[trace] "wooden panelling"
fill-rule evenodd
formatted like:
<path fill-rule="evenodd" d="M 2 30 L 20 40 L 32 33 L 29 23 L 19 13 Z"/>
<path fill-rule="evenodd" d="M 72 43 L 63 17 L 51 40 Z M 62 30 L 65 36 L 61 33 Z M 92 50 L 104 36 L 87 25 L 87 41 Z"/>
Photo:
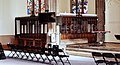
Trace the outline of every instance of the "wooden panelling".
<path fill-rule="evenodd" d="M 83 38 L 87 38 L 88 40 L 88 42 L 96 42 L 97 38 L 97 34 L 96 33 L 92 33 L 92 31 L 96 31 L 97 29 L 97 17 L 95 16 L 96 17 L 82 16 L 61 16 L 61 20 L 58 21 L 62 21 L 59 23 L 61 23 L 60 27 L 61 39 L 72 39 Z"/>
<path fill-rule="evenodd" d="M 81 33 L 77 34 L 62 34 L 61 36 L 61 40 L 68 39 L 80 39 L 84 38 L 82 39 L 87 38 L 89 43 L 94 42 L 96 42 L 97 39 L 96 38 L 97 35 L 96 34 L 88 33 L 84 33 L 80 34 Z"/>
<path fill-rule="evenodd" d="M 15 40 L 16 40 L 15 44 L 17 45 L 21 45 L 26 46 L 26 45 L 33 46 L 43 46 L 44 47 L 47 42 L 47 38 L 48 26 L 47 22 L 43 22 L 39 20 L 38 16 L 34 17 L 16 17 L 15 20 Z"/>

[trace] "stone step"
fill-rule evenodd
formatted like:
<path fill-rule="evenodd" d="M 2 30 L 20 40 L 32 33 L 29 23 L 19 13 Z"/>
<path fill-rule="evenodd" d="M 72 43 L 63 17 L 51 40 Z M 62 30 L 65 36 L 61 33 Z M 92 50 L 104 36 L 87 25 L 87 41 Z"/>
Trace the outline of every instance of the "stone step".
<path fill-rule="evenodd" d="M 75 44 L 67 45 L 66 47 L 66 51 L 68 54 L 77 55 L 84 56 L 91 57 L 91 52 L 95 52 L 108 53 L 120 53 L 120 47 L 119 49 L 120 45 L 119 43 L 105 43 L 105 45 L 98 45 L 94 44 L 96 45 L 91 44 L 87 43 L 89 44 Z"/>
<path fill-rule="evenodd" d="M 82 52 L 72 51 L 66 50 L 66 53 L 70 55 L 80 56 L 87 57 L 92 57 L 91 54 L 91 53 L 86 52 Z"/>

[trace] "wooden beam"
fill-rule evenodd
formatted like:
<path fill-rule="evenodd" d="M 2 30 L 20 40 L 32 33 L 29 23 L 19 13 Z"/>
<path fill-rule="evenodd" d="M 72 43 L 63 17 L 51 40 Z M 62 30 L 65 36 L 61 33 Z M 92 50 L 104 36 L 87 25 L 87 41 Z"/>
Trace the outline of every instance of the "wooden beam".
<path fill-rule="evenodd" d="M 41 0 L 39 0 L 39 13 L 41 13 Z"/>

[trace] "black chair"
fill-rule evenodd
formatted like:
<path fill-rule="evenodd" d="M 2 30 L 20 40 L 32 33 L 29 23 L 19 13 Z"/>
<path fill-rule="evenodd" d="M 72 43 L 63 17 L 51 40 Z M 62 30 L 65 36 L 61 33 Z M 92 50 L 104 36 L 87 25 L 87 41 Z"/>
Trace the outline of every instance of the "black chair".
<path fill-rule="evenodd" d="M 8 56 L 9 57 L 14 57 L 16 54 L 18 58 L 19 56 L 17 53 L 17 49 L 15 44 L 7 44 L 8 48 L 9 48 L 10 52 Z M 11 55 L 13 56 L 10 56 Z"/>
<path fill-rule="evenodd" d="M 27 57 L 25 59 L 27 59 L 28 61 L 30 56 L 31 60 L 33 60 L 33 58 L 31 54 L 33 53 L 32 48 L 31 50 L 31 46 L 25 45 L 27 46 L 23 46 L 23 49 L 24 55 L 22 55 L 21 59 L 24 59 L 24 57 Z"/>
<path fill-rule="evenodd" d="M 63 58 L 66 58 L 66 61 L 71 65 L 71 64 L 68 58 L 69 58 L 69 55 L 65 54 L 65 53 L 61 48 L 60 50 L 58 45 L 53 45 L 53 52 L 52 56 L 55 57 L 57 56 L 57 58 L 58 56 L 63 65 L 66 65 L 64 64 L 65 62 L 64 63 Z"/>
<path fill-rule="evenodd" d="M 2 44 L 0 42 L 0 59 L 6 59 L 6 57 L 3 50 Z"/>
<path fill-rule="evenodd" d="M 43 63 L 44 61 L 45 63 L 45 61 L 44 57 L 43 59 L 44 51 L 40 46 L 33 46 L 33 54 L 34 54 L 33 58 L 36 58 L 38 62 L 41 58 Z M 40 56 L 39 58 L 37 55 L 37 54 Z"/>
<path fill-rule="evenodd" d="M 103 57 L 106 64 L 107 65 L 113 65 L 117 64 L 115 56 L 111 53 L 103 53 Z"/>
<path fill-rule="evenodd" d="M 46 48 L 42 48 L 42 50 L 44 53 L 46 57 L 46 58 L 49 62 L 50 65 L 53 60 L 56 62 L 56 61 L 52 55 L 52 45 L 50 44 L 48 44 Z M 51 55 L 52 59 L 49 58 Z"/>
<path fill-rule="evenodd" d="M 46 60 L 50 61 L 49 62 L 50 65 L 52 61 L 55 61 L 57 65 L 57 62 L 53 54 L 53 49 L 51 44 L 48 44 L 46 48 L 42 48 L 42 50 L 40 51 L 44 52 L 44 53 L 46 57 L 45 61 Z M 50 57 L 52 58 L 49 58 Z"/>
<path fill-rule="evenodd" d="M 117 65 L 120 65 L 120 54 L 115 54 L 116 62 L 117 60 Z"/>
<path fill-rule="evenodd" d="M 97 65 L 101 63 L 104 63 L 104 60 L 102 54 L 99 52 L 92 52 L 92 56 L 96 64 Z"/>
<path fill-rule="evenodd" d="M 16 45 L 16 48 L 17 52 L 16 52 L 18 56 L 18 58 L 22 57 L 23 50 L 23 46 L 19 45 Z"/>
<path fill-rule="evenodd" d="M 44 48 L 45 53 L 44 53 L 46 57 L 46 58 L 49 62 L 50 65 L 52 61 L 55 61 L 56 65 L 58 64 L 56 59 L 54 58 L 58 56 L 58 52 L 54 50 L 58 50 L 54 48 L 56 47 L 53 48 L 51 44 L 48 44 L 46 48 Z M 51 55 L 52 58 L 51 59 L 49 58 Z M 54 45 L 53 44 L 53 46 L 54 46 Z"/>

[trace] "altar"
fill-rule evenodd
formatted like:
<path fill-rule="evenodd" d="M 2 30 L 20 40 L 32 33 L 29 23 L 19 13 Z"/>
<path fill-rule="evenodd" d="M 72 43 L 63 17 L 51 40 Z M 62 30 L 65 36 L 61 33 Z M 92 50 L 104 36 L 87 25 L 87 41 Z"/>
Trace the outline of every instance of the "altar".
<path fill-rule="evenodd" d="M 97 38 L 97 33 L 92 33 L 92 31 L 97 31 L 97 15 L 95 14 L 79 14 L 65 13 L 59 13 L 61 14 L 57 15 L 57 22 L 60 27 L 60 32 L 61 36 L 60 34 L 61 38 L 59 39 L 63 40 L 68 39 L 81 39 L 86 38 L 88 41 L 89 42 L 87 43 L 96 42 Z"/>

